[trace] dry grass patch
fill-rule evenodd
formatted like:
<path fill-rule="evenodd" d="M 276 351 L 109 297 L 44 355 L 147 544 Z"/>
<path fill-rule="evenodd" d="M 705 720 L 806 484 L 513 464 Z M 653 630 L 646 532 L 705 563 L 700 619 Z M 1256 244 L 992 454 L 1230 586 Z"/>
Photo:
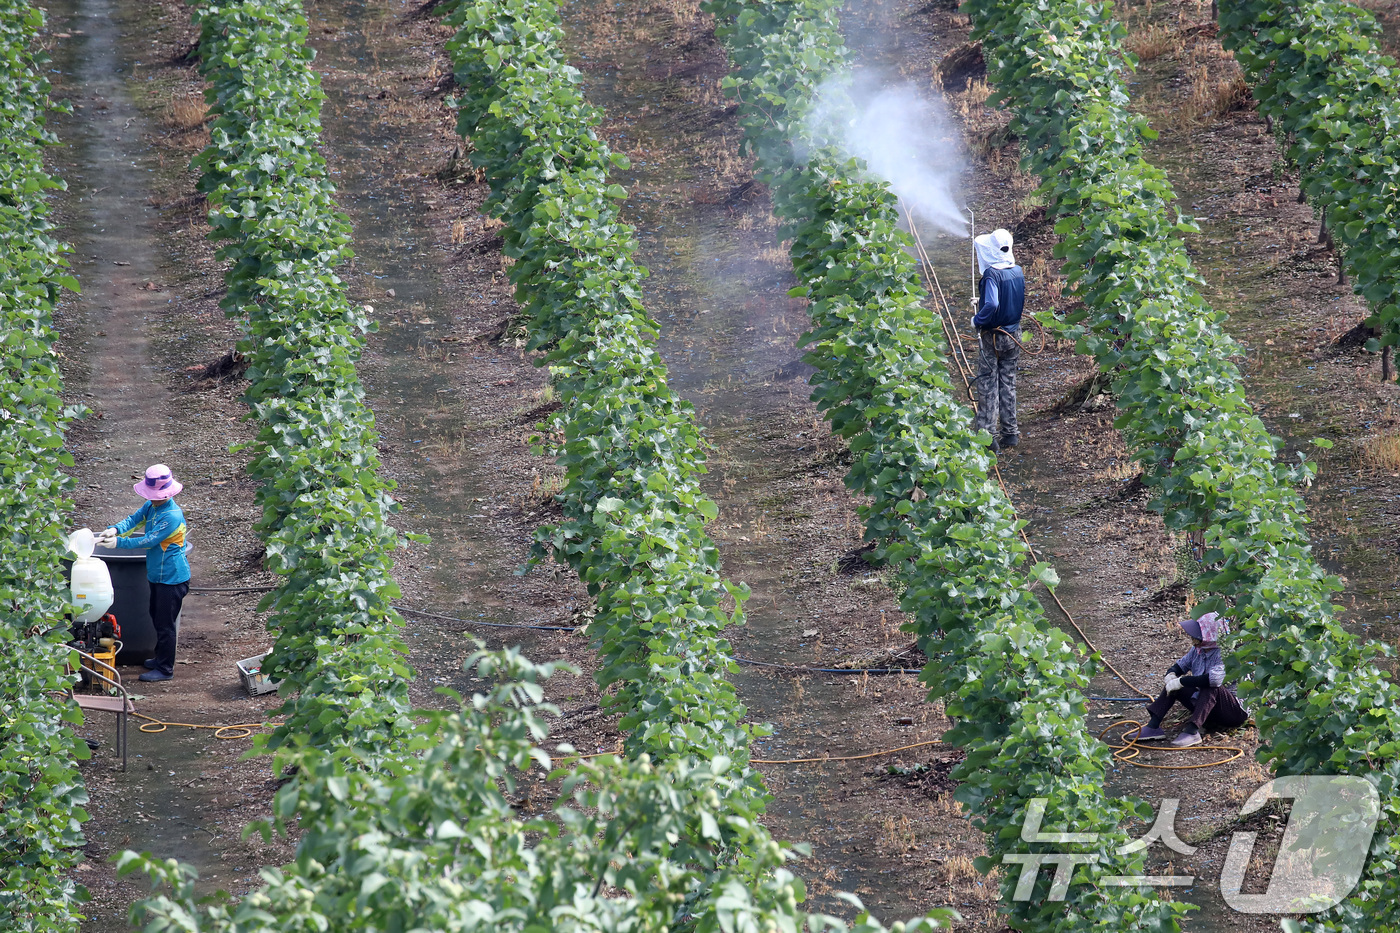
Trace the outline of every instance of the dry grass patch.
<path fill-rule="evenodd" d="M 1245 108 L 1250 100 L 1250 91 L 1238 66 L 1231 63 L 1225 74 L 1219 78 L 1212 77 L 1211 70 L 1206 64 L 1198 64 L 1188 69 L 1189 86 L 1185 99 L 1170 111 L 1169 118 L 1177 128 L 1185 130 L 1211 118 Z"/>
<path fill-rule="evenodd" d="M 532 478 L 532 485 L 526 500 L 529 505 L 538 506 L 553 500 L 555 496 L 562 492 L 564 485 L 564 476 L 552 473 L 542 477 L 536 473 Z"/>
<path fill-rule="evenodd" d="M 931 809 L 935 816 L 947 818 L 963 818 L 967 815 L 962 806 L 954 797 L 952 792 L 945 792 L 940 794 L 933 800 Z"/>
<path fill-rule="evenodd" d="M 172 98 L 166 106 L 165 121 L 171 129 L 182 132 L 188 132 L 202 127 L 208 118 L 208 106 L 201 94 L 184 94 Z"/>
<path fill-rule="evenodd" d="M 943 864 L 944 874 L 947 881 L 955 884 L 960 882 L 982 880 L 982 874 L 976 870 L 973 860 L 967 856 L 955 855 L 944 860 Z"/>
<path fill-rule="evenodd" d="M 976 118 L 982 114 L 986 103 L 992 94 L 992 89 L 984 78 L 978 78 L 971 81 L 964 91 L 950 95 L 956 102 L 957 112 L 967 121 L 974 122 Z"/>
<path fill-rule="evenodd" d="M 996 903 L 1000 897 L 1000 873 L 997 869 L 983 877 L 972 865 L 971 859 L 957 857 L 945 864 L 945 871 L 948 875 L 949 887 L 958 903 L 971 901 L 986 904 Z M 960 880 L 952 877 L 954 871 L 959 872 Z M 961 863 L 966 863 L 967 869 L 962 868 Z M 952 863 L 958 863 L 957 868 L 952 867 Z M 969 869 L 970 873 L 962 874 Z"/>
<path fill-rule="evenodd" d="M 1361 445 L 1361 463 L 1364 468 L 1388 472 L 1400 472 L 1400 433 L 1387 433 L 1365 439 Z"/>
<path fill-rule="evenodd" d="M 918 848 L 917 834 L 914 825 L 908 816 L 902 815 L 897 818 L 887 814 L 882 820 L 881 831 L 878 842 L 882 849 L 891 853 L 900 855 L 913 852 Z"/>
<path fill-rule="evenodd" d="M 1252 99 L 1250 89 L 1241 70 L 1236 66 L 1232 66 L 1226 76 L 1215 84 L 1214 91 L 1210 102 L 1212 114 L 1221 115 L 1249 108 Z"/>
<path fill-rule="evenodd" d="M 1064 278 L 1056 272 L 1044 258 L 1038 256 L 1032 262 L 1027 272 L 1027 277 L 1042 293 L 1051 302 L 1057 302 L 1062 299 L 1066 282 Z"/>
<path fill-rule="evenodd" d="M 1242 804 L 1256 789 L 1272 779 L 1272 775 L 1270 771 L 1257 761 L 1252 761 L 1235 772 L 1230 778 L 1231 782 L 1227 793 L 1230 803 L 1236 805 Z"/>
<path fill-rule="evenodd" d="M 1147 62 L 1164 56 L 1180 53 L 1184 46 L 1184 38 L 1179 30 L 1154 23 L 1145 29 L 1135 31 L 1127 37 L 1125 44 L 1140 62 Z"/>

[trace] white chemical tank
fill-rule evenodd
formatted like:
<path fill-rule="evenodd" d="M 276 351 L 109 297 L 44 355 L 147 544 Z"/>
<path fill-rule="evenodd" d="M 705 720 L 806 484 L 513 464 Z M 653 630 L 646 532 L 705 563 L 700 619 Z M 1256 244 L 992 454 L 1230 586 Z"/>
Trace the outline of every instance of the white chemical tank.
<path fill-rule="evenodd" d="M 95 545 L 95 535 L 89 528 L 81 528 L 68 537 L 68 548 L 74 555 L 71 571 L 71 600 L 74 606 L 74 620 L 79 623 L 88 623 L 101 617 L 112 605 L 114 598 L 114 588 L 106 563 L 92 556 Z"/>

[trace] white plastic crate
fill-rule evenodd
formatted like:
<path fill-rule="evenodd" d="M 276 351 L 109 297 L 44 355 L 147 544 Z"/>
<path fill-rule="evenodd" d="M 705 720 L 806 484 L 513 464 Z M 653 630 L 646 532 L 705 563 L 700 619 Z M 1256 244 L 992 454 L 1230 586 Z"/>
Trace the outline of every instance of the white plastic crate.
<path fill-rule="evenodd" d="M 276 687 L 261 670 L 263 660 L 268 656 L 265 654 L 241 660 L 237 662 L 238 671 L 243 684 L 250 696 L 255 696 L 274 691 Z"/>

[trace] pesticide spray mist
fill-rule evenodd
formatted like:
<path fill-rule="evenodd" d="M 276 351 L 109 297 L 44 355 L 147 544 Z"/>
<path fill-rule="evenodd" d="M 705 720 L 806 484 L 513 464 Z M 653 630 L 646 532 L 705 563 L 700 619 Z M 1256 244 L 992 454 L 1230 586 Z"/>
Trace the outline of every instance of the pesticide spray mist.
<path fill-rule="evenodd" d="M 957 141 L 959 137 L 945 113 L 941 100 L 926 99 L 912 83 L 887 86 L 876 75 L 857 78 L 848 75 L 830 80 L 824 85 L 807 122 L 807 130 L 818 145 L 834 145 L 846 156 L 862 159 L 871 173 L 887 182 L 917 219 L 947 234 L 962 237 L 970 235 L 967 215 L 957 195 L 966 163 Z"/>

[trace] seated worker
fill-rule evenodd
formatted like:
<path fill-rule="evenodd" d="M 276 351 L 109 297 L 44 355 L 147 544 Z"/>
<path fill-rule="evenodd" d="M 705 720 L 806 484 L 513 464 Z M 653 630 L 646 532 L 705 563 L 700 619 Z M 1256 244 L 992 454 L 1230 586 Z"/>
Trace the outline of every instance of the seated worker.
<path fill-rule="evenodd" d="M 1174 703 L 1180 702 L 1191 714 L 1178 736 L 1171 744 L 1175 747 L 1188 747 L 1201 744 L 1201 731 L 1223 731 L 1243 725 L 1250 715 L 1240 703 L 1233 687 L 1225 684 L 1225 669 L 1218 640 L 1220 635 L 1228 632 L 1228 621 L 1213 613 L 1206 613 L 1199 618 L 1180 622 L 1181 629 L 1192 639 L 1193 647 L 1169 669 L 1164 681 L 1164 690 L 1147 708 L 1149 723 L 1141 729 L 1137 737 L 1139 741 L 1163 740 L 1167 735 L 1159 726 Z"/>

